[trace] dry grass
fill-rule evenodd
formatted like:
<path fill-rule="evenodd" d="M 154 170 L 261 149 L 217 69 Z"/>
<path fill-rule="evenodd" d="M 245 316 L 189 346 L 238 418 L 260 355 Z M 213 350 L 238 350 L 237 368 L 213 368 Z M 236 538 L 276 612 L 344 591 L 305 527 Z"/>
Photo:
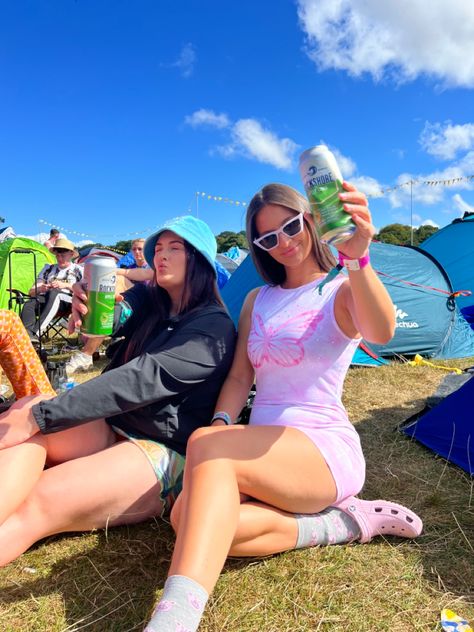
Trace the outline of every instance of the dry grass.
<path fill-rule="evenodd" d="M 424 631 L 440 630 L 438 622 L 441 608 L 449 607 L 474 623 L 474 506 L 473 479 L 394 430 L 400 422 L 424 406 L 424 399 L 432 393 L 445 373 L 429 368 L 395 364 L 379 369 L 350 369 L 345 388 L 345 404 L 361 435 L 367 460 L 367 481 L 362 495 L 367 498 L 389 497 L 414 508 L 424 519 L 425 533 L 415 541 L 377 539 L 367 545 L 339 546 L 310 549 L 252 561 L 232 560 L 227 563 L 200 629 L 204 632 L 288 632 L 301 631 L 368 632 L 389 630 Z M 172 532 L 167 524 L 158 521 L 132 527 L 115 528 L 110 531 L 48 538 L 0 572 L 0 632 L 72 631 L 125 632 L 142 629 L 165 577 L 173 543 Z M 473 365 L 473 359 L 452 364 L 463 367 Z"/>

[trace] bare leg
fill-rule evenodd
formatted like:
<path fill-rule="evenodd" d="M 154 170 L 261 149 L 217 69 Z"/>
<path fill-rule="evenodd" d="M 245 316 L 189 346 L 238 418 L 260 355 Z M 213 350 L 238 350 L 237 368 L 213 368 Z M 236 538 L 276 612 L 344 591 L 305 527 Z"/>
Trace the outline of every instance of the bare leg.
<path fill-rule="evenodd" d="M 229 553 L 230 556 L 241 557 L 259 557 L 273 554 L 293 549 L 297 541 L 298 529 L 294 514 L 283 511 L 256 501 L 251 500 L 240 503 L 239 521 Z M 175 502 L 170 516 L 173 529 L 177 532 L 179 528 L 182 499 L 182 493 Z"/>
<path fill-rule="evenodd" d="M 103 341 L 105 340 L 106 336 L 97 336 L 95 337 L 85 337 L 85 342 L 83 347 L 82 352 L 92 357 L 94 353 L 98 350 Z"/>
<path fill-rule="evenodd" d="M 97 420 L 72 429 L 48 435 L 36 434 L 24 443 L 0 451 L 0 486 L 2 502 L 0 504 L 0 524 L 21 505 L 33 489 L 41 475 L 46 462 L 50 464 L 59 463 L 82 456 L 92 454 L 113 444 L 116 440 L 116 435 L 104 420 Z"/>
<path fill-rule="evenodd" d="M 244 426 L 228 428 L 203 428 L 194 433 L 188 445 L 180 524 L 169 575 L 183 575 L 196 581 L 208 591 L 212 591 L 235 537 L 240 515 L 240 492 L 250 495 L 263 503 L 290 513 L 316 513 L 336 501 L 336 486 L 330 471 L 320 452 L 304 434 L 295 429 L 271 426 Z"/>
<path fill-rule="evenodd" d="M 120 441 L 111 447 L 92 455 L 75 459 L 45 470 L 25 502 L 0 527 L 0 566 L 5 565 L 17 557 L 37 541 L 54 533 L 89 530 L 113 525 L 137 523 L 162 512 L 161 486 L 147 458 L 137 446 L 128 441 Z"/>

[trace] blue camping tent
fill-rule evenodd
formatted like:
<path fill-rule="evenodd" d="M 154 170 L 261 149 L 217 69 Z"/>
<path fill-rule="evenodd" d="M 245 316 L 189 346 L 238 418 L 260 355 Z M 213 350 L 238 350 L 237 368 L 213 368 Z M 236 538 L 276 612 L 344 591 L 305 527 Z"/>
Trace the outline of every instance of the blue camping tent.
<path fill-rule="evenodd" d="M 474 213 L 466 213 L 462 219 L 457 219 L 435 233 L 421 244 L 420 248 L 432 255 L 444 268 L 455 290 L 469 290 L 472 294 L 466 297 L 459 297 L 458 304 L 461 309 L 474 305 Z"/>
<path fill-rule="evenodd" d="M 463 386 L 443 399 L 440 403 L 431 409 L 427 409 L 406 421 L 400 428 L 403 433 L 415 439 L 443 457 L 459 466 L 468 472 L 471 476 L 474 475 L 474 426 L 472 414 L 472 403 L 474 399 L 474 375 Z"/>
<path fill-rule="evenodd" d="M 474 356 L 474 333 L 460 313 L 453 295 L 453 290 L 448 276 L 435 258 L 420 249 L 373 242 L 370 248 L 371 259 L 374 267 L 388 291 L 396 307 L 396 332 L 394 338 L 386 346 L 369 345 L 378 356 L 388 357 L 399 354 L 404 355 L 420 354 L 432 358 L 458 358 Z M 252 288 L 263 284 L 250 257 L 247 257 L 233 274 L 222 293 L 223 298 L 232 318 L 236 323 L 245 296 Z M 366 353 L 358 351 L 353 363 L 362 364 L 371 363 Z"/>

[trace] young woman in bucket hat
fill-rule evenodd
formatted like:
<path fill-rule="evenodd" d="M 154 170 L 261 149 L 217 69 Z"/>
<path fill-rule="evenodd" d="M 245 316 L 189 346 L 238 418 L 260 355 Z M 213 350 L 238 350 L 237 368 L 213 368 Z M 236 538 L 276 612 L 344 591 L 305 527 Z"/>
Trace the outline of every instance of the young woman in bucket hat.
<path fill-rule="evenodd" d="M 419 517 L 407 508 L 385 500 L 369 501 L 356 498 L 364 483 L 365 464 L 357 431 L 350 423 L 341 400 L 343 380 L 361 336 L 375 343 L 385 343 L 393 336 L 395 321 L 391 300 L 369 263 L 368 248 L 374 232 L 366 197 L 346 182 L 341 197 L 357 228 L 353 236 L 341 245 L 340 262 L 348 268 L 348 276 L 329 274 L 336 261 L 316 235 L 307 200 L 292 188 L 279 184 L 267 185 L 251 199 L 247 213 L 247 237 L 256 267 L 268 285 L 250 292 L 244 304 L 239 323 L 239 337 L 234 361 L 216 405 L 213 427 L 198 429 L 189 440 L 183 490 L 170 516 L 178 537 L 163 595 L 145 632 L 196 632 L 208 599 L 227 556 L 261 556 L 301 547 L 357 541 L 367 542 L 376 535 L 418 536 L 423 526 Z M 248 426 L 232 425 L 247 398 L 255 377 L 257 390 Z"/>
<path fill-rule="evenodd" d="M 52 399 L 41 396 L 20 399 L 0 420 L 0 473 L 2 480 L 2 502 L 0 506 L 0 565 L 7 564 L 38 540 L 54 533 L 83 530 L 136 522 L 168 512 L 181 488 L 186 443 L 191 432 L 201 425 L 209 424 L 218 393 L 230 366 L 234 351 L 235 330 L 217 292 L 214 262 L 216 242 L 208 226 L 199 219 L 185 216 L 170 221 L 147 239 L 144 255 L 156 274 L 151 286 L 138 285 L 125 292 L 122 313 L 129 315 L 117 332 L 123 339 L 103 374 Z M 74 300 L 73 320 L 76 327 L 86 310 L 85 297 L 79 289 Z"/>

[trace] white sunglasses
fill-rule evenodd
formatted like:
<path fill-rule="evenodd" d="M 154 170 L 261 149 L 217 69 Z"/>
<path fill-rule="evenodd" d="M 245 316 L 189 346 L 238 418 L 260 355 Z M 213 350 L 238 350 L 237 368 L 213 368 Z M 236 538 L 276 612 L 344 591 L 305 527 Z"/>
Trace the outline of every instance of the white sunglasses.
<path fill-rule="evenodd" d="M 289 237 L 294 237 L 303 231 L 304 225 L 304 213 L 299 213 L 296 217 L 292 218 L 285 223 L 277 230 L 266 233 L 258 238 L 254 239 L 253 243 L 268 252 L 278 246 L 279 242 L 279 235 L 284 234 Z"/>

